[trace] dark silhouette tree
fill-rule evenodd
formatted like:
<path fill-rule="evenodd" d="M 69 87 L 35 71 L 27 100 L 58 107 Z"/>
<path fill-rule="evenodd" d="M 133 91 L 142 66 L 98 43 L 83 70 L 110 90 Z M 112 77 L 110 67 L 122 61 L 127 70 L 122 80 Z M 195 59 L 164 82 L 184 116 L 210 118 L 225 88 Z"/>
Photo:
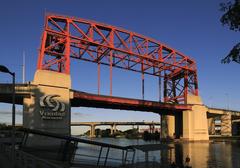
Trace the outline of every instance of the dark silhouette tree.
<path fill-rule="evenodd" d="M 223 3 L 220 4 L 221 9 L 220 10 L 224 12 L 220 20 L 223 25 L 225 25 L 229 26 L 230 30 L 236 31 L 240 31 L 240 0 L 234 0 L 234 2 L 230 1 Z M 240 43 L 237 43 L 231 50 L 227 56 L 223 59 L 220 61 L 223 63 L 229 63 L 232 61 L 239 63 L 240 63 Z"/>

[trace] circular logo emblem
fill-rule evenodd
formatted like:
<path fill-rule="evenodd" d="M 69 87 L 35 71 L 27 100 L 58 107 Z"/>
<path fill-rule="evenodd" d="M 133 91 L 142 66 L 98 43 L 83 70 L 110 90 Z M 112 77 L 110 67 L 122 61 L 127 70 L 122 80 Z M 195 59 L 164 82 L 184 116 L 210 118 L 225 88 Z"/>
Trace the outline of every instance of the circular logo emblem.
<path fill-rule="evenodd" d="M 61 97 L 58 95 L 48 95 L 40 97 L 40 114 L 42 117 L 42 119 L 62 119 L 66 112 L 66 107 L 64 103 L 56 99 L 56 97 Z"/>

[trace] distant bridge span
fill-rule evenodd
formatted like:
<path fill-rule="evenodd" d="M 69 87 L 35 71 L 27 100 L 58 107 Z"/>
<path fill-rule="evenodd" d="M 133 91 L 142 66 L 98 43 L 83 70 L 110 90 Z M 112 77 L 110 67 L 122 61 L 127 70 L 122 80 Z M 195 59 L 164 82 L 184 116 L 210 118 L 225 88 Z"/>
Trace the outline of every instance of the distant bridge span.
<path fill-rule="evenodd" d="M 105 125 L 103 126 L 110 125 L 116 125 L 127 126 L 131 125 L 129 126 L 135 125 L 142 126 L 146 125 L 150 126 L 148 125 L 152 125 L 156 126 L 154 125 L 160 126 L 160 122 L 143 122 L 145 121 L 141 122 L 127 122 L 111 121 L 105 121 L 107 122 L 101 121 L 97 121 L 99 122 L 71 122 L 71 126 L 90 126 L 95 125 L 93 126 L 98 126 Z M 17 127 L 21 127 L 24 125 L 20 124 L 16 124 Z M 7 125 L 10 126 L 12 125 Z"/>
<path fill-rule="evenodd" d="M 96 137 L 95 130 L 96 126 L 101 126 L 106 125 L 110 126 L 110 134 L 113 135 L 117 132 L 117 128 L 116 127 L 120 125 L 123 126 L 137 126 L 137 129 L 139 129 L 139 126 L 149 126 L 149 131 L 152 133 L 156 132 L 155 131 L 155 126 L 160 126 L 160 122 L 73 122 L 72 121 L 71 126 L 90 126 L 90 137 Z"/>
<path fill-rule="evenodd" d="M 152 134 L 153 133 L 156 131 L 155 126 L 159 126 L 161 125 L 160 122 L 118 122 L 114 121 L 110 122 L 108 121 L 106 122 L 101 121 L 97 122 L 71 122 L 71 126 L 75 126 L 73 127 L 80 126 L 89 126 L 90 128 L 90 137 L 96 137 L 95 130 L 96 126 L 112 126 L 110 127 L 111 135 L 114 135 L 117 131 L 117 126 L 137 126 L 137 129 L 139 129 L 139 126 L 149 126 L 149 130 Z M 16 126 L 20 127 L 24 126 L 21 124 L 16 124 Z M 11 126 L 10 124 L 9 126 Z"/>
<path fill-rule="evenodd" d="M 71 122 L 71 126 L 89 126 L 93 125 L 97 126 L 104 125 L 125 125 L 123 126 L 132 125 L 156 125 L 160 126 L 160 122 L 123 122 L 115 121 L 109 122 L 105 122 L 99 121 L 101 122 Z"/>

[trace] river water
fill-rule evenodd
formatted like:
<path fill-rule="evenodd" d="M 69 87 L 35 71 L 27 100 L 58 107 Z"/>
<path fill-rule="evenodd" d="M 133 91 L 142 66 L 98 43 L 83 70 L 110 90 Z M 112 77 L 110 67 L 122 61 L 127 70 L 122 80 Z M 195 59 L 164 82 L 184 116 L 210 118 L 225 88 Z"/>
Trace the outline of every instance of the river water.
<path fill-rule="evenodd" d="M 149 152 L 148 160 L 154 163 L 163 161 L 164 156 L 169 158 L 171 162 L 175 162 L 179 165 L 185 164 L 185 159 L 188 155 L 190 159 L 190 165 L 194 168 L 240 168 L 240 142 L 234 141 L 212 141 L 210 142 L 186 142 L 172 143 L 168 144 L 174 148 L 167 152 L 155 151 Z M 98 155 L 99 155 L 100 148 L 92 145 L 80 144 L 77 152 L 76 160 L 88 162 L 96 165 Z M 97 141 L 112 144 L 123 146 L 134 145 L 152 144 L 161 143 L 156 141 L 147 142 L 143 140 L 119 138 L 95 138 L 94 141 Z M 111 149 L 109 153 L 109 157 L 108 164 L 117 166 L 122 163 L 122 150 Z M 134 162 L 144 162 L 146 158 L 145 157 L 145 153 L 137 149 L 135 157 Z M 131 160 L 131 153 L 128 154 L 128 159 Z M 102 158 L 100 163 L 104 163 L 104 158 Z M 103 150 L 103 155 L 107 152 Z"/>

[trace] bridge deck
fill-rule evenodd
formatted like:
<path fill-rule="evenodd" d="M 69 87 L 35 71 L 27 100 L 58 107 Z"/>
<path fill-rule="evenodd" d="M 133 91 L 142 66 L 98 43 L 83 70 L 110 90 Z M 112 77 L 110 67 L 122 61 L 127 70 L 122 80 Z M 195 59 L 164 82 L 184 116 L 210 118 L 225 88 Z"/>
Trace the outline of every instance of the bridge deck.
<path fill-rule="evenodd" d="M 103 108 L 114 109 L 127 110 L 140 111 L 153 112 L 170 115 L 175 113 L 176 112 L 185 110 L 189 110 L 191 109 L 191 105 L 181 104 L 176 104 L 162 103 L 154 101 L 150 101 L 137 99 L 125 98 L 120 97 L 106 96 L 93 94 L 85 93 L 86 92 L 73 91 L 73 98 L 71 101 L 71 106 L 74 107 L 90 107 Z"/>
<path fill-rule="evenodd" d="M 239 119 L 240 115 L 240 111 L 228 109 L 216 108 L 212 108 L 208 107 L 208 116 L 211 117 L 215 116 L 222 115 L 229 113 L 231 113 L 232 117 L 232 119 Z"/>
<path fill-rule="evenodd" d="M 29 84 L 16 84 L 15 87 L 15 91 L 16 95 L 15 99 L 15 103 L 21 105 L 23 104 L 23 98 L 26 97 L 30 97 L 31 91 L 32 90 L 34 89 L 34 86 Z M 5 103 L 12 103 L 12 88 L 13 90 L 12 84 L 6 83 L 0 83 L 0 102 Z"/>
<path fill-rule="evenodd" d="M 71 107 L 91 107 L 102 108 L 113 109 L 128 110 L 139 111 L 154 112 L 164 114 L 172 115 L 176 112 L 186 110 L 191 110 L 191 105 L 181 104 L 177 104 L 161 103 L 156 101 L 152 101 L 136 99 L 129 98 L 117 97 L 101 95 L 93 94 L 72 90 L 69 91 L 73 93 L 73 97 L 71 100 Z M 33 95 L 36 88 L 37 87 L 31 84 L 16 84 L 16 104 L 18 104 L 22 105 L 23 103 L 23 98 L 25 97 L 29 97 L 32 93 Z M 12 85 L 10 84 L 0 84 L 0 102 L 8 103 L 12 103 Z"/>

